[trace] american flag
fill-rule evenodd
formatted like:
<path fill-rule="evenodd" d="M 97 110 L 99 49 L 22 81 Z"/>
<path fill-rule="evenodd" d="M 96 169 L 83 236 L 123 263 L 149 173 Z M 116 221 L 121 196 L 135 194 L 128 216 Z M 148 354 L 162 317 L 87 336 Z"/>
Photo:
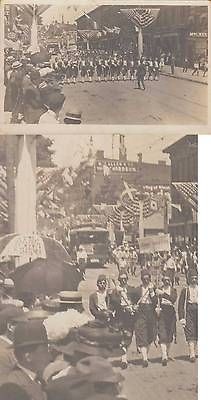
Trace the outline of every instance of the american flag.
<path fill-rule="evenodd" d="M 131 21 L 139 28 L 145 28 L 147 27 L 157 19 L 160 9 L 152 9 L 136 8 L 132 8 L 130 9 L 121 9 L 120 11 Z"/>
<path fill-rule="evenodd" d="M 79 30 L 77 31 L 81 38 L 85 41 L 94 39 L 98 39 L 101 35 L 101 32 L 98 30 Z"/>

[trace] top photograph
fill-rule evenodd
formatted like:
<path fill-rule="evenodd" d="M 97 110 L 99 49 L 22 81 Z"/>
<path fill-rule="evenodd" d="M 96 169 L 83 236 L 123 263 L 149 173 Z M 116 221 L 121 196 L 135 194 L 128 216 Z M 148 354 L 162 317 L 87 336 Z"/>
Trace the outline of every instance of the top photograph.
<path fill-rule="evenodd" d="M 33 124 L 152 125 L 206 125 L 208 121 L 208 6 L 150 5 L 139 4 L 117 5 L 102 5 L 94 6 L 90 3 L 61 6 L 34 4 L 9 4 L 4 6 L 4 124 Z"/>

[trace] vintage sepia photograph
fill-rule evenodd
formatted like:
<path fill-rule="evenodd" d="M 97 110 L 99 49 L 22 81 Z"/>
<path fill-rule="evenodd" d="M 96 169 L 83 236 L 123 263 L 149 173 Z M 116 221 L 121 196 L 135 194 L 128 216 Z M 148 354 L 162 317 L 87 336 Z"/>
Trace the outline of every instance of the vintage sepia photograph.
<path fill-rule="evenodd" d="M 114 124 L 141 125 L 206 125 L 208 121 L 208 6 L 182 4 L 178 5 L 161 5 L 155 1 L 152 5 L 142 3 L 134 4 L 95 5 L 88 1 L 83 4 L 58 5 L 34 4 L 5 4 L 4 9 L 4 123 L 9 124 L 95 124 L 110 125 Z"/>
<path fill-rule="evenodd" d="M 187 128 L 184 133 L 163 135 L 155 133 L 150 135 L 117 134 L 107 135 L 0 135 L 0 400 L 153 400 L 158 398 L 166 400 L 196 400 L 198 384 L 197 372 L 198 356 L 197 346 L 198 336 L 198 135 L 186 134 Z"/>

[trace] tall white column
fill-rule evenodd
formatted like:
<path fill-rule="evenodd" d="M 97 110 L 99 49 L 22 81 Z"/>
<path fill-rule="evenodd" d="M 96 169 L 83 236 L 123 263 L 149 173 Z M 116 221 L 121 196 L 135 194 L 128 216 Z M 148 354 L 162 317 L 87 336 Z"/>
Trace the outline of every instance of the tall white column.
<path fill-rule="evenodd" d="M 30 235 L 36 232 L 36 135 L 22 135 L 18 136 L 17 155 L 18 153 L 17 162 L 17 166 L 15 182 L 15 232 L 19 234 Z"/>

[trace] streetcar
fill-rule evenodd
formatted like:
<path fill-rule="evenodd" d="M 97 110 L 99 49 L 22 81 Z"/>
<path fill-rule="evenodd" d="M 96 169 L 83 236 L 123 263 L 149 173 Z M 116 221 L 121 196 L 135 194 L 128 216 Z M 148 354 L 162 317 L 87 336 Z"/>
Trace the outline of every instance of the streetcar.
<path fill-rule="evenodd" d="M 94 225 L 85 225 L 72 229 L 71 229 L 69 233 L 70 237 L 70 252 L 76 257 L 77 250 L 82 247 L 86 251 L 87 257 L 87 266 L 97 266 L 101 267 L 105 265 L 109 260 L 109 234 L 108 230 L 100 226 Z"/>

